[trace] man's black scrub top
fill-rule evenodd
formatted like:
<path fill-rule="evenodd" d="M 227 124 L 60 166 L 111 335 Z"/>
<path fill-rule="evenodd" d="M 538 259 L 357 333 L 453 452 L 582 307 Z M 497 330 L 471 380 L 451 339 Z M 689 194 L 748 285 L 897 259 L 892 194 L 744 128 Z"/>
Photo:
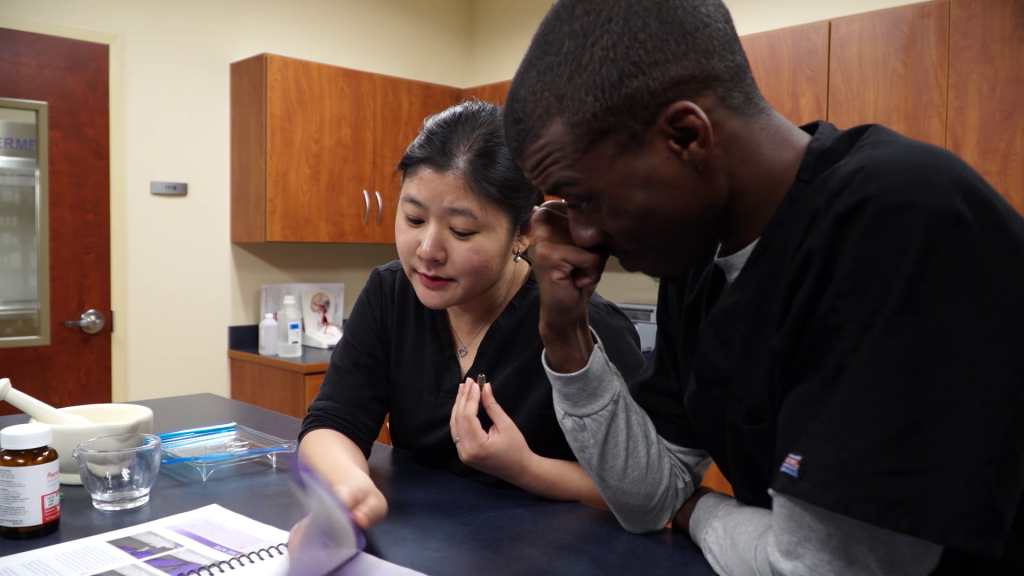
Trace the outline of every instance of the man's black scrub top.
<path fill-rule="evenodd" d="M 1021 496 L 1024 479 L 1024 220 L 976 172 L 946 150 L 907 139 L 876 124 L 841 131 L 820 121 L 802 128 L 813 136 L 796 180 L 765 230 L 740 275 L 724 292 L 708 285 L 721 281 L 712 254 L 685 278 L 661 280 L 656 347 L 632 393 L 651 417 L 662 437 L 676 445 L 708 449 L 744 504 L 770 507 L 769 488 L 843 515 L 946 546 L 938 573 L 983 568 L 993 557 L 1003 557 L 991 570 L 1021 565 Z M 712 307 L 705 299 L 722 292 Z"/>

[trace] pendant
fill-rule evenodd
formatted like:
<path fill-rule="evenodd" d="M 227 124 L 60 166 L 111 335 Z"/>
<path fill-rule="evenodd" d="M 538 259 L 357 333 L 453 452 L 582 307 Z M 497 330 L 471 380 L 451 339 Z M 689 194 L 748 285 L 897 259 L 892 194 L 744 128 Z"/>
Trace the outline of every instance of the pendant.
<path fill-rule="evenodd" d="M 466 356 L 468 352 L 465 346 L 461 346 L 457 349 L 457 353 L 459 357 L 464 357 Z"/>

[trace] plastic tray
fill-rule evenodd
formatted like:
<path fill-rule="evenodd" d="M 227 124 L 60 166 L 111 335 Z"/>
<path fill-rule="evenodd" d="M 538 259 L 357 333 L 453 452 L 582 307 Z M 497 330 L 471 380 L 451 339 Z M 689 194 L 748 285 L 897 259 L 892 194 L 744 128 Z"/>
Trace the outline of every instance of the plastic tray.
<path fill-rule="evenodd" d="M 215 470 L 248 462 L 259 461 L 265 462 L 276 468 L 278 456 L 296 451 L 296 442 L 288 441 L 233 423 L 227 423 L 212 426 L 159 434 L 162 442 L 163 457 L 161 461 L 163 465 L 174 464 L 188 464 L 199 471 L 204 482 Z"/>

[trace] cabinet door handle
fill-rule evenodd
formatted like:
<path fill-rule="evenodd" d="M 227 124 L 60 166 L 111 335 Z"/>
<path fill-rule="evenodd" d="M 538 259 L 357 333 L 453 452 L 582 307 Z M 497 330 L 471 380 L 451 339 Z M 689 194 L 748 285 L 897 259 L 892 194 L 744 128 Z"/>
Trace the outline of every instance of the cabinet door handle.
<path fill-rule="evenodd" d="M 378 206 L 378 214 L 375 225 L 379 226 L 380 225 L 382 209 L 382 200 L 379 191 L 375 191 L 375 194 Z"/>
<path fill-rule="evenodd" d="M 368 192 L 365 190 L 363 191 L 365 203 L 364 214 L 364 221 L 363 226 L 367 225 L 369 216 L 370 202 Z"/>

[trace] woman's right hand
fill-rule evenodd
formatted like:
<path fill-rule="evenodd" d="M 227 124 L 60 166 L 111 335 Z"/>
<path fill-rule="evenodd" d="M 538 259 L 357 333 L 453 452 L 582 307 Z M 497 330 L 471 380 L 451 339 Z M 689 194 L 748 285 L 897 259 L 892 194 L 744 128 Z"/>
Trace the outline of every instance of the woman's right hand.
<path fill-rule="evenodd" d="M 385 497 L 376 487 L 370 478 L 366 476 L 365 481 L 358 481 L 346 485 L 333 487 L 339 499 L 348 507 L 351 512 L 353 519 L 360 528 L 365 529 L 384 519 L 387 513 L 388 507 Z M 301 542 L 309 521 L 309 515 L 290 529 L 287 546 L 291 549 L 297 549 Z"/>
<path fill-rule="evenodd" d="M 335 492 L 338 497 L 350 510 L 357 525 L 364 529 L 368 528 L 386 517 L 388 510 L 388 504 L 383 494 L 377 488 L 369 477 L 365 476 L 365 481 L 355 482 L 340 486 L 335 486 Z"/>

